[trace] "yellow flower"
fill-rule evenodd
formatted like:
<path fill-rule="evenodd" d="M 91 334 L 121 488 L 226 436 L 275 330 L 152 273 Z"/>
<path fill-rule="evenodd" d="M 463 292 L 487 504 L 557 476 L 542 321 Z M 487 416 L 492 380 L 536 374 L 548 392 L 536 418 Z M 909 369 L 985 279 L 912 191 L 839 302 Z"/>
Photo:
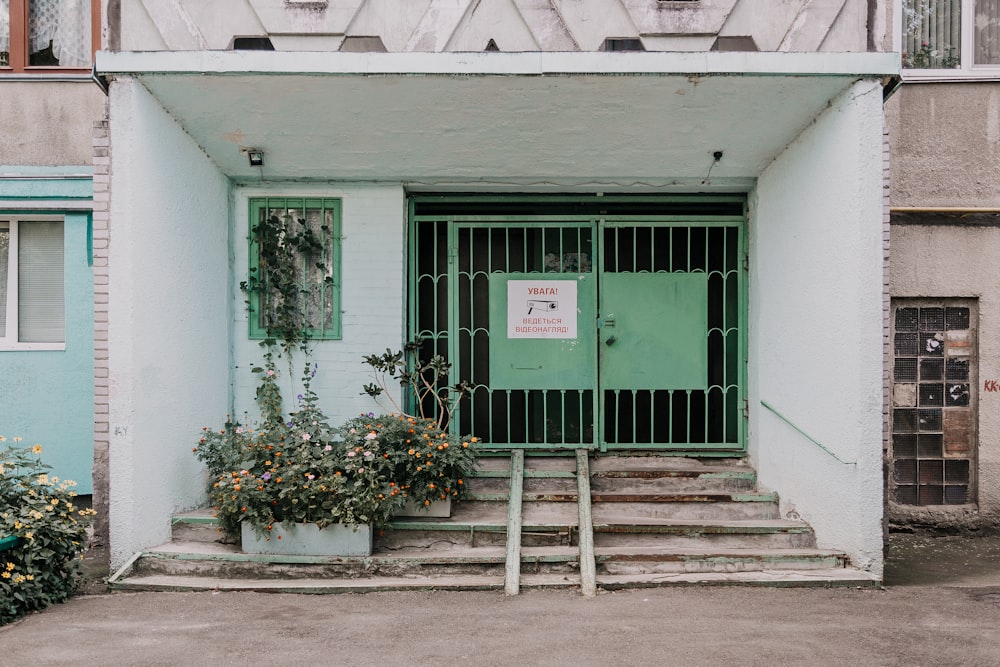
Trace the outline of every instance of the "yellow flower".
<path fill-rule="evenodd" d="M 23 525 L 21 522 L 17 521 L 15 521 L 14 526 L 15 529 L 20 529 Z"/>
<path fill-rule="evenodd" d="M 6 438 L 4 436 L 0 435 L 0 442 L 5 442 L 6 440 Z"/>
<path fill-rule="evenodd" d="M 0 475 L 1 475 L 5 473 L 5 469 L 4 468 L 1 464 L 0 467 Z"/>
<path fill-rule="evenodd" d="M 19 436 L 17 436 L 13 438 L 14 442 L 20 442 L 23 438 Z"/>
<path fill-rule="evenodd" d="M 31 540 L 33 539 L 33 532 L 29 532 L 31 531 L 25 533 L 25 537 L 26 539 Z"/>
<path fill-rule="evenodd" d="M 25 579 L 28 581 L 32 581 L 34 580 L 34 576 L 29 574 L 30 575 L 25 575 Z"/>
<path fill-rule="evenodd" d="M 0 573 L 0 577 L 4 578 L 5 579 L 10 579 L 11 577 L 11 573 L 7 571 L 3 571 L 5 572 Z"/>
<path fill-rule="evenodd" d="M 35 444 L 32 448 L 32 452 L 37 455 L 38 454 L 40 454 L 43 450 L 42 446 L 39 444 Z"/>
<path fill-rule="evenodd" d="M 46 485 L 49 483 L 49 479 L 47 475 L 45 474 L 41 474 L 38 478 L 38 483 L 41 484 Z"/>
<path fill-rule="evenodd" d="M 11 570 L 15 569 L 16 565 L 12 562 L 7 562 L 6 566 L 6 570 L 10 571 Z"/>

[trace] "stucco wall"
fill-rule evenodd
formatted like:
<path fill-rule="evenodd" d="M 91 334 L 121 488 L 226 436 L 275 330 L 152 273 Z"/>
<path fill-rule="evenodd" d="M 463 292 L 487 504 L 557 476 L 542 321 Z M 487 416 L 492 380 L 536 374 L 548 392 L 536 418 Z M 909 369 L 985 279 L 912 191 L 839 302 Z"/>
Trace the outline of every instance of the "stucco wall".
<path fill-rule="evenodd" d="M 891 241 L 890 284 L 892 297 L 977 297 L 979 310 L 979 397 L 977 430 L 978 448 L 978 508 L 964 506 L 960 508 L 892 506 L 890 515 L 894 522 L 916 522 L 936 525 L 985 528 L 1000 525 L 1000 412 L 997 405 L 1000 394 L 983 390 L 986 382 L 1000 377 L 1000 342 L 994 333 L 1000 328 L 1000 290 L 994 277 L 1000 250 L 1000 231 L 997 214 L 984 212 L 968 216 L 927 213 L 913 214 L 898 211 L 893 215 L 929 224 L 893 224 Z M 1000 209 L 1000 82 L 955 82 L 951 83 L 906 83 L 889 101 L 885 109 L 892 147 L 892 206 L 897 207 L 952 207 L 964 209 Z M 962 224 L 971 220 L 980 224 Z"/>
<path fill-rule="evenodd" d="M 405 290 L 404 277 L 406 208 L 403 187 L 399 185 L 330 184 L 304 188 L 298 184 L 276 185 L 269 189 L 241 188 L 236 192 L 233 243 L 235 262 L 234 282 L 245 279 L 247 268 L 247 199 L 251 196 L 307 196 L 338 197 L 342 199 L 342 340 L 315 341 L 312 356 L 319 369 L 312 385 L 320 397 L 320 405 L 336 424 L 363 411 L 380 410 L 371 398 L 361 394 L 361 386 L 373 381 L 361 359 L 365 355 L 383 352 L 386 348 L 399 349 L 404 341 Z M 237 289 L 234 294 L 234 324 L 233 333 L 235 398 L 232 413 L 258 415 L 254 401 L 256 378 L 249 369 L 261 363 L 261 349 L 257 340 L 249 340 L 244 295 Z M 281 364 L 286 409 L 293 409 L 302 364 L 296 359 L 289 374 L 287 364 Z"/>
<path fill-rule="evenodd" d="M 92 123 L 103 115 L 104 93 L 86 76 L 77 82 L 37 81 L 0 78 L 0 143 L 0 165 L 54 166 L 63 165 L 90 165 L 92 156 L 91 135 Z"/>
<path fill-rule="evenodd" d="M 718 35 L 741 38 L 739 50 L 803 52 L 872 51 L 884 45 L 888 0 L 831 0 L 702 0 L 697 3 L 663 3 L 656 0 L 556 0 L 527 2 L 504 0 L 457 0 L 446 2 L 427 0 L 345 0 L 304 3 L 298 7 L 283 0 L 231 0 L 163 2 L 156 0 L 121 0 L 121 49 L 125 51 L 231 49 L 234 37 L 270 36 L 275 49 L 304 51 L 369 50 L 380 41 L 386 51 L 483 51 L 492 39 L 500 51 L 601 51 L 607 38 L 640 39 L 647 51 L 708 51 Z M 751 36 L 756 48 L 745 46 Z"/>
<path fill-rule="evenodd" d="M 875 81 L 860 81 L 842 95 L 761 174 L 751 200 L 750 367 L 750 451 L 762 484 L 780 492 L 782 514 L 796 513 L 814 527 L 820 547 L 844 548 L 858 567 L 882 573 L 882 223 L 881 86 Z M 836 460 L 761 405 L 767 403 L 848 464 Z"/>
<path fill-rule="evenodd" d="M 942 207 L 949 206 L 972 207 L 1000 207 L 1000 82 L 904 84 L 886 104 L 886 122 L 889 128 L 892 148 L 891 175 L 891 202 L 893 206 Z"/>
<path fill-rule="evenodd" d="M 52 466 L 54 475 L 77 482 L 76 492 L 83 494 L 91 493 L 93 394 L 93 322 L 91 306 L 93 297 L 91 269 L 88 263 L 87 241 L 89 211 L 64 214 L 64 240 L 65 350 L 0 351 L 0 366 L 3 378 L 0 382 L 0 434 L 10 439 L 16 436 L 23 437 L 22 445 L 42 444 L 43 448 L 42 461 Z M 91 187 L 88 179 L 84 183 L 87 190 Z M 0 196 L 5 191 L 0 182 Z"/>
<path fill-rule="evenodd" d="M 984 390 L 986 383 L 1000 379 L 1000 339 L 994 334 L 1000 327 L 1000 291 L 993 279 L 1000 251 L 1000 226 L 939 225 L 896 225 L 892 226 L 890 275 L 893 297 L 969 297 L 978 299 L 979 325 L 978 493 L 978 507 L 942 508 L 892 507 L 893 520 L 956 526 L 986 528 L 1000 526 L 1000 393 Z"/>
<path fill-rule="evenodd" d="M 204 471 L 190 451 L 200 427 L 225 413 L 228 404 L 230 359 L 227 334 L 231 317 L 228 217 L 228 182 L 194 142 L 141 86 L 126 77 L 113 82 L 111 90 L 112 192 L 109 265 L 110 505 L 111 566 L 120 565 L 139 548 L 168 540 L 172 513 L 199 504 L 205 497 Z"/>

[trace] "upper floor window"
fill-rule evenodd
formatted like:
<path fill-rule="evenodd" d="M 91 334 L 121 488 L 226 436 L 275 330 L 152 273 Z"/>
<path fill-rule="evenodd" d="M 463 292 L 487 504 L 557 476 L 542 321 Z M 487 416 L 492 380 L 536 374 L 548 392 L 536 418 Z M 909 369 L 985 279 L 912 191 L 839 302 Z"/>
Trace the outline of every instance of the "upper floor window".
<path fill-rule="evenodd" d="M 926 70 L 992 68 L 1000 67 L 1000 0 L 902 0 L 902 43 L 900 47 L 904 68 Z"/>
<path fill-rule="evenodd" d="M 100 45 L 100 0 L 0 0 L 0 72 L 21 72 L 89 69 L 93 61 L 93 55 Z"/>
<path fill-rule="evenodd" d="M 62 349 L 65 341 L 64 266 L 64 232 L 62 220 L 30 219 L 0 218 L 0 349 Z"/>

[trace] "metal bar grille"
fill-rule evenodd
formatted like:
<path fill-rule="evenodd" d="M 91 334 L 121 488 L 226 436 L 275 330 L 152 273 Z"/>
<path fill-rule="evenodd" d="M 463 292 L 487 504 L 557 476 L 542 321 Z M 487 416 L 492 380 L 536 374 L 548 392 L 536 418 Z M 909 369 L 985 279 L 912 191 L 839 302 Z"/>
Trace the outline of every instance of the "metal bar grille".
<path fill-rule="evenodd" d="M 463 210 L 461 215 L 435 216 L 417 215 L 411 202 L 410 335 L 424 339 L 424 354 L 442 354 L 453 362 L 453 381 L 468 380 L 475 386 L 455 414 L 460 432 L 478 435 L 487 446 L 522 448 L 658 448 L 676 450 L 742 450 L 745 440 L 745 283 L 743 218 L 734 216 L 700 217 L 641 214 L 602 217 L 593 215 L 480 215 Z M 490 336 L 505 336 L 504 331 L 490 331 L 490 276 L 554 273 L 590 277 L 597 291 L 603 274 L 702 274 L 707 282 L 708 318 L 704 333 L 708 351 L 706 378 L 699 388 L 652 389 L 640 386 L 628 389 L 600 389 L 601 366 L 595 354 L 592 385 L 584 388 L 494 388 L 490 376 Z M 579 336 L 598 336 L 597 323 L 579 322 Z"/>

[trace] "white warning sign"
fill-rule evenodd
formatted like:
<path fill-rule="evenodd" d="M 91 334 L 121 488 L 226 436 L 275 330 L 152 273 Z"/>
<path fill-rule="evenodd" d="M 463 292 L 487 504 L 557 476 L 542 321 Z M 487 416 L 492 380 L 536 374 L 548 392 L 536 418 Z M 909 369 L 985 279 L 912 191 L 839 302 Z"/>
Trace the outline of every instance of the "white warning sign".
<path fill-rule="evenodd" d="M 548 339 L 577 339 L 577 282 L 573 280 L 508 280 L 507 285 L 507 338 Z"/>

